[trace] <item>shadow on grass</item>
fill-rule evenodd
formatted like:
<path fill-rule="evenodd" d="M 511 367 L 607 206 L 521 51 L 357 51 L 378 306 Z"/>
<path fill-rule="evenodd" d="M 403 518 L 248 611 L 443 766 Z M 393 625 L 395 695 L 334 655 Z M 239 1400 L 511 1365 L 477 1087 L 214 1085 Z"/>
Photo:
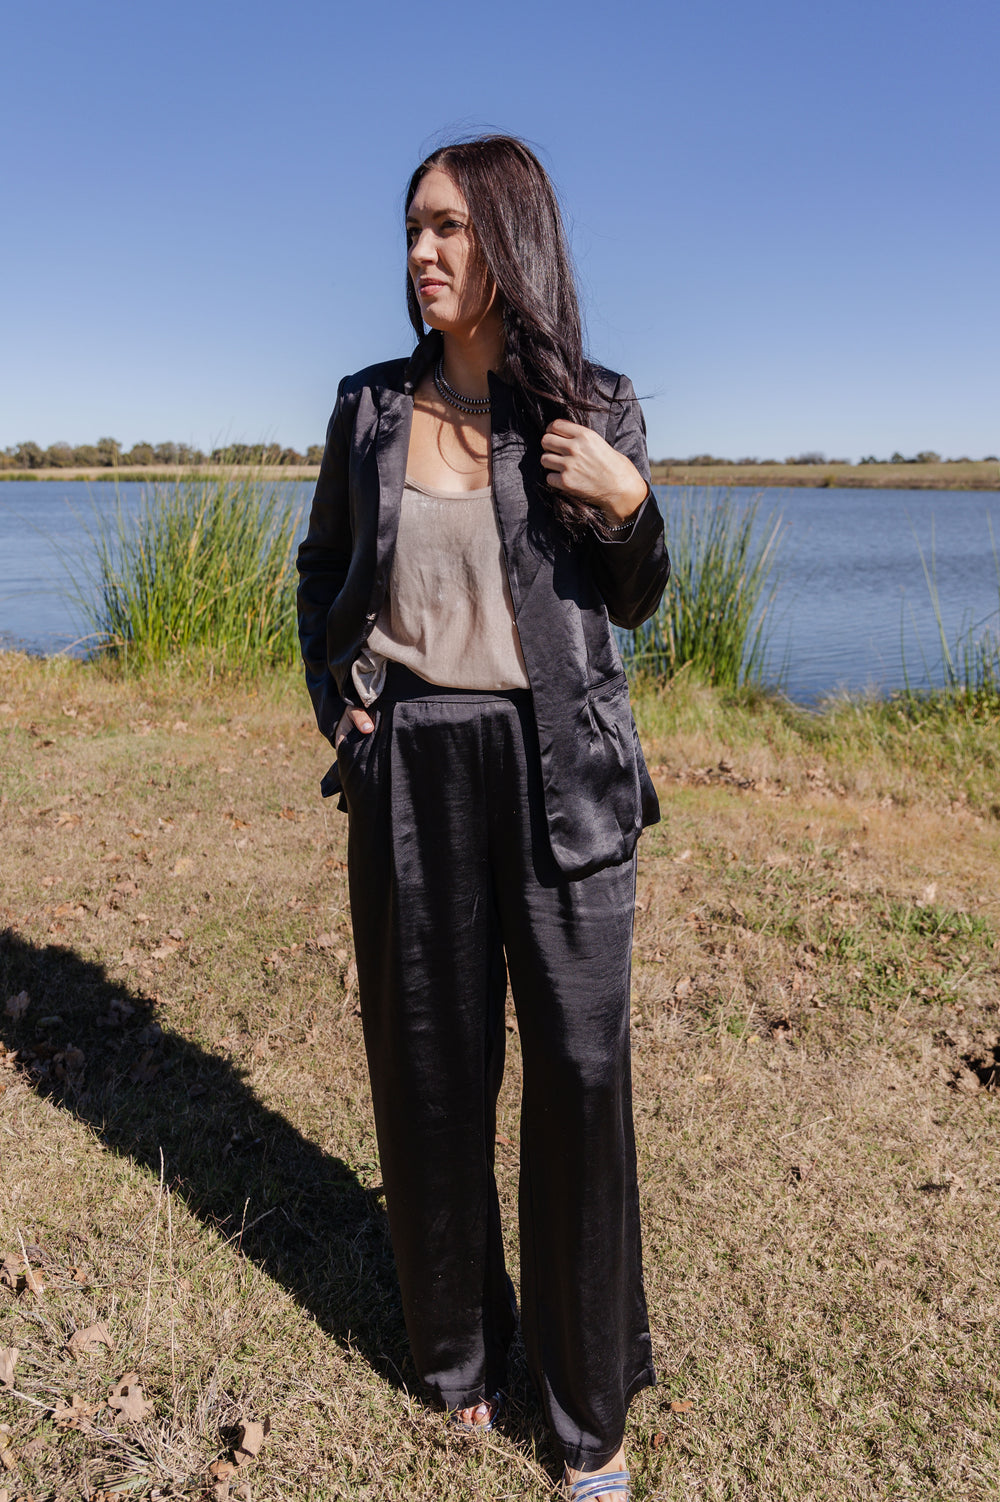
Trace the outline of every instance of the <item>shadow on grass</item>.
<path fill-rule="evenodd" d="M 38 1093 L 84 1121 L 111 1152 L 131 1158 L 159 1178 L 162 1150 L 168 1184 L 194 1214 L 224 1236 L 295 1296 L 327 1333 L 364 1356 L 377 1373 L 396 1387 L 419 1388 L 409 1357 L 385 1213 L 377 1190 L 366 1190 L 348 1166 L 304 1138 L 287 1120 L 258 1101 L 237 1065 L 163 1029 L 154 1016 L 154 1003 L 95 964 L 56 944 L 34 946 L 11 930 L 0 931 L 0 998 L 28 991 L 31 1011 L 19 1022 L 0 1015 L 0 1038 L 18 1057 Z"/>

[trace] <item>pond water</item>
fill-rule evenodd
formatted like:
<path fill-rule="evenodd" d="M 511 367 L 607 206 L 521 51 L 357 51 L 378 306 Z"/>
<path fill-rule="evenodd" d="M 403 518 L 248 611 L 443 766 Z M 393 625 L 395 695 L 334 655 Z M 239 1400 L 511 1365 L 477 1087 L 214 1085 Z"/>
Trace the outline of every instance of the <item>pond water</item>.
<path fill-rule="evenodd" d="M 869 491 L 832 489 L 729 491 L 733 505 L 745 508 L 759 495 L 758 527 L 780 514 L 786 524 L 775 569 L 779 587 L 770 630 L 770 674 L 795 699 L 807 703 L 836 690 L 887 692 L 908 682 L 915 687 L 941 682 L 942 670 L 938 627 L 920 553 L 935 575 L 943 624 L 950 643 L 967 629 L 999 629 L 1000 584 L 989 527 L 1000 551 L 1000 492 Z M 95 524 L 119 503 L 110 484 L 11 481 L 0 484 L 0 646 L 20 646 L 36 652 L 79 651 L 88 628 L 73 593 L 85 583 Z M 707 488 L 657 488 L 669 531 L 672 506 L 711 504 L 721 493 Z M 124 512 L 136 511 L 144 486 L 133 481 L 117 487 Z M 310 484 L 288 484 L 289 505 L 308 505 Z"/>

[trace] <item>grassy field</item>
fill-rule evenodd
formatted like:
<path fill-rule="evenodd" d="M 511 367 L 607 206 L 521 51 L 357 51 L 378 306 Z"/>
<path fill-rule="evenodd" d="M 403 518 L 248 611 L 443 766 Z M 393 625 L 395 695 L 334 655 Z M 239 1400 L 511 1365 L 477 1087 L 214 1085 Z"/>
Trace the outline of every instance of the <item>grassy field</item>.
<path fill-rule="evenodd" d="M 652 464 L 654 484 L 717 486 L 781 487 L 976 490 L 1000 490 L 1000 465 L 992 461 L 958 461 L 949 463 L 881 463 L 864 465 L 818 464 L 693 465 Z M 172 481 L 182 472 L 161 467 L 149 469 L 129 468 L 46 469 L 31 471 L 0 471 L 0 480 L 53 480 Z M 264 480 L 315 481 L 319 472 L 318 465 L 259 466 L 250 470 L 236 466 L 221 466 L 222 473 L 238 478 L 246 472 Z M 220 465 L 203 465 L 182 473 L 217 478 Z"/>
<path fill-rule="evenodd" d="M 0 480 L 78 481 L 145 482 L 171 482 L 190 477 L 214 480 L 221 476 L 239 480 L 249 478 L 270 481 L 315 481 L 319 473 L 318 465 L 288 465 L 252 466 L 208 464 L 190 466 L 115 467 L 42 469 L 32 471 L 14 470 L 0 471 Z"/>
<path fill-rule="evenodd" d="M 231 684 L 163 674 L 119 682 L 74 663 L 0 656 L 0 904 L 0 1496 L 305 1499 L 545 1499 L 559 1471 L 519 1361 L 501 1431 L 473 1443 L 455 1436 L 416 1392 L 394 1287 L 357 1012 L 344 868 L 346 821 L 317 796 L 327 761 L 296 673 Z M 627 1439 L 637 1499 L 993 1499 L 1000 1460 L 997 1369 L 1000 1008 L 1000 740 L 995 716 L 843 705 L 812 718 L 762 698 L 731 699 L 685 684 L 639 696 L 638 713 L 665 816 L 641 841 L 633 1007 L 636 1111 L 648 1292 L 659 1384 L 633 1403 Z M 514 1271 L 519 1049 L 512 1015 L 498 1163 Z"/>
<path fill-rule="evenodd" d="M 1000 465 L 992 461 L 958 461 L 949 463 L 878 463 L 861 465 L 825 464 L 717 464 L 713 465 L 653 464 L 654 484 L 765 488 L 776 487 L 973 490 L 994 491 L 1000 489 Z"/>

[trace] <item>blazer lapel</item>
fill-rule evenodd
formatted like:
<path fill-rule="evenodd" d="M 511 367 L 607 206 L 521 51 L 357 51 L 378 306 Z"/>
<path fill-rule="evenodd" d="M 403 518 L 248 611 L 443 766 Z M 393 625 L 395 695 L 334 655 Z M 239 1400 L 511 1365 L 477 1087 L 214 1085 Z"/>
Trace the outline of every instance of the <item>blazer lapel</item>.
<path fill-rule="evenodd" d="M 506 563 L 514 610 L 517 617 L 538 572 L 544 551 L 544 518 L 540 514 L 543 502 L 534 495 L 537 478 L 537 466 L 517 425 L 512 388 L 490 371 L 489 382 L 491 401 L 491 461 L 495 511 Z"/>
<path fill-rule="evenodd" d="M 382 387 L 375 389 L 378 417 L 375 445 L 379 486 L 377 548 L 373 599 L 370 607 L 371 619 L 377 617 L 387 591 L 398 528 L 401 501 L 405 478 L 413 411 L 413 398 L 410 392 Z"/>

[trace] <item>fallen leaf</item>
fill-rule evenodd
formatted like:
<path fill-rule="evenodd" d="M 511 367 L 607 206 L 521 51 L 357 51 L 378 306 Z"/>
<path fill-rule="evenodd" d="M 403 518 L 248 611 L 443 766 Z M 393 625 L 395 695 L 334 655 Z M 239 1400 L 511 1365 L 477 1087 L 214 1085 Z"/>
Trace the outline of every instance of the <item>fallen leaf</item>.
<path fill-rule="evenodd" d="M 55 1055 L 53 1060 L 60 1078 L 79 1074 L 85 1065 L 86 1059 L 84 1052 L 75 1045 L 71 1045 Z"/>
<path fill-rule="evenodd" d="M 161 1063 L 154 1048 L 146 1048 L 130 1072 L 129 1078 L 132 1083 L 139 1084 L 147 1084 L 152 1082 L 159 1074 Z"/>
<path fill-rule="evenodd" d="M 12 1450 L 0 1444 L 0 1463 L 6 1470 L 11 1471 L 17 1468 L 17 1459 Z"/>
<path fill-rule="evenodd" d="M 30 1004 L 30 995 L 25 989 L 15 995 L 9 996 L 5 1006 L 6 1015 L 15 1020 L 19 1020 L 24 1016 Z"/>
<path fill-rule="evenodd" d="M 55 824 L 55 828 L 70 828 L 75 827 L 82 823 L 82 818 L 79 814 L 62 811 L 57 817 Z"/>
<path fill-rule="evenodd" d="M 173 876 L 180 876 L 190 874 L 194 869 L 194 862 L 192 858 L 188 857 L 179 857 L 170 873 Z"/>
<path fill-rule="evenodd" d="M 235 1464 L 229 1461 L 220 1459 L 210 1464 L 208 1468 L 209 1474 L 217 1480 L 224 1480 L 234 1474 L 237 1468 Z"/>
<path fill-rule="evenodd" d="M 151 955 L 152 959 L 163 960 L 168 958 L 177 952 L 179 946 L 177 942 L 168 938 L 156 948 L 152 950 Z"/>
<path fill-rule="evenodd" d="M 88 1403 L 74 1392 L 68 1404 L 58 1403 L 51 1413 L 51 1417 L 57 1428 L 65 1430 L 79 1428 L 81 1424 L 99 1412 L 102 1405 Z"/>
<path fill-rule="evenodd" d="M 348 965 L 344 978 L 344 996 L 345 1002 L 349 1000 L 355 988 L 358 976 L 356 959 L 352 957 Z"/>
<path fill-rule="evenodd" d="M 112 1389 L 108 1399 L 109 1406 L 116 1411 L 115 1418 L 116 1423 L 123 1421 L 139 1422 L 145 1419 L 153 1410 L 155 1406 L 152 1401 L 145 1399 L 142 1386 L 137 1373 L 131 1372 L 124 1375 Z"/>
<path fill-rule="evenodd" d="M 694 1407 L 693 1400 L 672 1400 L 670 1404 L 670 1411 L 674 1413 L 683 1413 L 691 1411 Z"/>
<path fill-rule="evenodd" d="M 52 911 L 52 917 L 57 918 L 64 918 L 68 917 L 79 918 L 86 916 L 87 909 L 84 905 L 71 901 L 66 901 L 57 905 Z"/>
<path fill-rule="evenodd" d="M 708 1085 L 714 1084 L 715 1080 L 713 1075 L 708 1074 L 703 1074 L 696 1077 L 696 1083 Z"/>
<path fill-rule="evenodd" d="M 234 1452 L 235 1464 L 240 1465 L 257 1456 L 271 1428 L 270 1418 L 266 1417 L 262 1423 L 254 1421 L 243 1421 L 239 1424 L 237 1442 Z"/>
<path fill-rule="evenodd" d="M 666 1438 L 665 1434 L 661 1430 L 652 1436 L 652 1445 L 654 1449 L 660 1449 L 665 1442 Z"/>
<path fill-rule="evenodd" d="M 322 949 L 331 949 L 335 947 L 336 941 L 335 936 L 329 933 L 325 932 L 318 935 L 315 941 L 317 948 Z"/>
<path fill-rule="evenodd" d="M 104 1323 L 99 1323 L 86 1328 L 75 1331 L 68 1341 L 67 1346 L 69 1353 L 78 1359 L 84 1354 L 98 1351 L 102 1345 L 113 1350 L 113 1338 Z"/>
<path fill-rule="evenodd" d="M 23 1259 L 12 1254 L 8 1254 L 4 1259 L 0 1269 L 0 1285 L 16 1290 L 23 1275 Z"/>
<path fill-rule="evenodd" d="M 19 1355 L 19 1347 L 0 1348 L 0 1383 L 7 1387 L 14 1387 L 14 1371 Z"/>
<path fill-rule="evenodd" d="M 31 1293 L 37 1297 L 41 1297 L 44 1293 L 45 1289 L 44 1281 L 40 1273 L 33 1269 L 29 1266 L 25 1267 L 24 1279 L 25 1281 L 25 1290 Z"/>

